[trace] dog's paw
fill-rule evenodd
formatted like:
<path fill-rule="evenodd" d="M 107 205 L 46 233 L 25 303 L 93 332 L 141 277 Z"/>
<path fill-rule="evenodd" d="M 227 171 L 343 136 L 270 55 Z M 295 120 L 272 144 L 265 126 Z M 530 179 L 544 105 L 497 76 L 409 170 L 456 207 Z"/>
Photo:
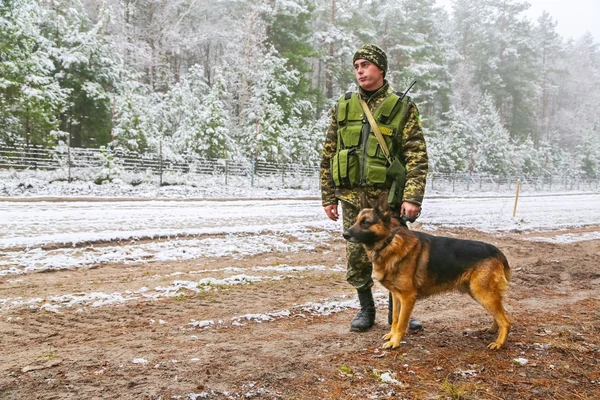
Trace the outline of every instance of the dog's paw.
<path fill-rule="evenodd" d="M 391 339 L 395 333 L 391 332 L 386 334 L 382 337 L 382 340 L 387 341 Z"/>
<path fill-rule="evenodd" d="M 400 341 L 391 340 L 386 342 L 382 345 L 383 350 L 384 349 L 395 349 L 399 347 L 400 345 Z"/>
<path fill-rule="evenodd" d="M 491 350 L 499 350 L 502 346 L 502 344 L 497 342 L 492 342 L 486 347 Z"/>

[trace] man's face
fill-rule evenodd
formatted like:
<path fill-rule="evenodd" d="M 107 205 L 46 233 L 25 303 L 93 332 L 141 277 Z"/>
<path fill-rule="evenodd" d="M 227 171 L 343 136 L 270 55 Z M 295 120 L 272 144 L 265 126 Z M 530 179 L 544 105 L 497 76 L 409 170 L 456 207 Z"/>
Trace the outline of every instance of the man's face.
<path fill-rule="evenodd" d="M 365 59 L 357 59 L 354 63 L 354 69 L 356 78 L 361 88 L 368 91 L 373 91 L 379 89 L 383 84 L 383 71 L 373 63 Z"/>

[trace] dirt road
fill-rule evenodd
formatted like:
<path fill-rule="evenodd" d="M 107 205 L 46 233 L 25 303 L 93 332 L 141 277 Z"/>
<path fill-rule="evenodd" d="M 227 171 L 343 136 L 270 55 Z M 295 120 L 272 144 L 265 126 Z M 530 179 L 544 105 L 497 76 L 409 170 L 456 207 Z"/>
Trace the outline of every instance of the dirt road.
<path fill-rule="evenodd" d="M 506 348 L 492 353 L 485 348 L 493 337 L 481 331 L 492 323 L 485 311 L 471 299 L 455 293 L 418 301 L 415 312 L 426 328 L 422 332 L 408 335 L 399 350 L 383 351 L 381 337 L 387 332 L 385 292 L 377 287 L 378 311 L 376 326 L 365 334 L 350 333 L 348 327 L 356 311 L 353 293 L 345 281 L 342 236 L 316 232 L 320 240 L 312 250 L 266 252 L 261 254 L 197 258 L 192 260 L 120 264 L 100 264 L 87 268 L 67 269 L 0 277 L 0 298 L 9 299 L 0 304 L 0 398 L 7 399 L 309 399 L 600 399 L 600 240 L 561 244 L 527 241 L 528 237 L 541 237 L 540 233 L 485 234 L 474 230 L 436 230 L 435 234 L 489 241 L 505 251 L 514 272 L 506 303 L 513 326 Z M 600 230 L 597 226 L 546 234 L 574 233 Z M 297 239 L 288 235 L 284 240 L 291 242 Z M 109 242 L 95 247 L 117 245 Z"/>

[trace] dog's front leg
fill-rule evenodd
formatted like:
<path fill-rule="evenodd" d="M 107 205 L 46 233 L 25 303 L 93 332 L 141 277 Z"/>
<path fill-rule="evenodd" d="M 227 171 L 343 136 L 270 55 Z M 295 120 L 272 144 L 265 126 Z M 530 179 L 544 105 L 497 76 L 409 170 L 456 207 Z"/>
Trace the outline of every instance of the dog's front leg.
<path fill-rule="evenodd" d="M 417 296 L 417 292 L 410 292 L 408 293 L 399 293 L 399 303 L 400 309 L 398 314 L 396 311 L 396 296 L 394 293 L 393 325 L 392 325 L 391 336 L 386 339 L 390 339 L 382 347 L 386 349 L 389 348 L 395 349 L 399 346 L 402 339 L 407 330 L 410 318 Z"/>
<path fill-rule="evenodd" d="M 400 314 L 401 306 L 401 301 L 398 292 L 391 292 L 392 296 L 392 321 L 391 328 L 390 332 L 384 335 L 382 339 L 386 341 L 390 340 L 395 334 L 397 331 L 397 326 Z"/>

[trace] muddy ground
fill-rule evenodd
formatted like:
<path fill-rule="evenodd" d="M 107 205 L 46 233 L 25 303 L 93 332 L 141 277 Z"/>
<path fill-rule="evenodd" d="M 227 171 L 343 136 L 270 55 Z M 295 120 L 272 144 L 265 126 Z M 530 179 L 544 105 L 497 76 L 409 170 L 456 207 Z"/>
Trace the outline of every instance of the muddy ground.
<path fill-rule="evenodd" d="M 27 298 L 79 293 L 111 293 L 163 285 L 176 279 L 171 274 L 187 279 L 232 276 L 225 268 L 233 266 L 249 270 L 256 266 L 329 266 L 290 274 L 262 271 L 260 276 L 275 275 L 283 278 L 233 286 L 217 286 L 199 292 L 182 289 L 176 296 L 154 300 L 139 300 L 97 307 L 89 305 L 61 309 L 59 314 L 38 306 L 0 307 L 0 399 L 230 399 L 600 399 L 600 240 L 566 244 L 534 242 L 525 239 L 542 234 L 518 232 L 487 234 L 471 230 L 439 230 L 435 234 L 489 241 L 505 251 L 514 272 L 505 305 L 513 324 L 506 347 L 493 353 L 485 347 L 495 338 L 483 331 L 492 321 L 483 309 L 468 297 L 454 293 L 418 301 L 414 313 L 426 327 L 423 331 L 407 335 L 399 350 L 383 351 L 381 337 L 388 331 L 385 292 L 377 286 L 378 312 L 375 328 L 365 333 L 350 333 L 349 323 L 357 310 L 348 307 L 328 313 L 306 305 L 353 299 L 353 293 L 344 278 L 344 241 L 337 235 L 326 237 L 315 251 L 296 253 L 271 253 L 242 258 L 221 258 L 165 263 L 158 262 L 127 265 L 105 264 L 88 268 L 0 277 L 0 298 Z M 550 232 L 547 236 L 600 229 L 600 227 Z M 274 314 L 258 323 L 259 316 L 284 310 L 291 313 Z M 214 321 L 205 327 L 190 325 L 192 321 Z M 256 313 L 256 318 L 232 318 Z"/>

